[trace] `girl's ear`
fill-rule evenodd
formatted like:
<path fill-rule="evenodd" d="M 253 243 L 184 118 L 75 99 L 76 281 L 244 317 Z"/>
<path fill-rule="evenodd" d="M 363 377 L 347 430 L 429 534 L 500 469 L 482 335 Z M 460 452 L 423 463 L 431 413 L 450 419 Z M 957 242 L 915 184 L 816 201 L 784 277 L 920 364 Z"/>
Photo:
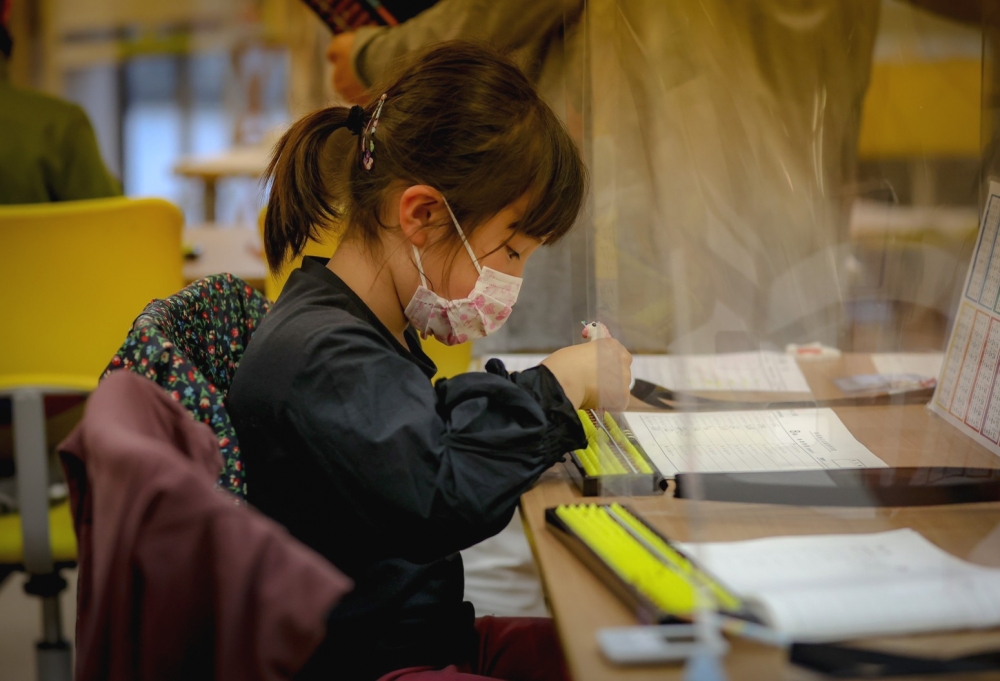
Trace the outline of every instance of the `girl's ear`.
<path fill-rule="evenodd" d="M 450 220 L 442 195 L 432 187 L 424 185 L 413 185 L 404 190 L 400 196 L 399 203 L 399 223 L 404 237 L 413 245 L 419 248 L 426 246 L 431 239 L 430 228 L 447 224 Z"/>

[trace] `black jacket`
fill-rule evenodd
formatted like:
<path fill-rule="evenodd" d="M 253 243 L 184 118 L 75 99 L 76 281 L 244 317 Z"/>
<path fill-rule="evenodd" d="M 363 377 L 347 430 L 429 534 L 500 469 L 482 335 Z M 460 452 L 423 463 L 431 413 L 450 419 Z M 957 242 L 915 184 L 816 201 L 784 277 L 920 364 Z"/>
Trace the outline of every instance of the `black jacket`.
<path fill-rule="evenodd" d="M 464 661 L 475 647 L 472 605 L 463 602 L 464 578 L 459 551 L 498 533 L 510 520 L 522 493 L 566 451 L 584 446 L 584 434 L 572 406 L 552 374 L 544 367 L 508 375 L 499 361 L 491 361 L 488 373 L 470 373 L 430 384 L 436 367 L 423 352 L 412 328 L 406 334 L 408 348 L 402 346 L 352 290 L 317 259 L 309 259 L 290 276 L 283 293 L 252 338 L 233 380 L 228 406 L 243 452 L 247 478 L 247 500 L 324 556 L 355 581 L 356 588 L 332 613 L 326 641 L 306 672 L 317 677 L 373 679 L 394 669 L 419 665 L 445 665 Z"/>

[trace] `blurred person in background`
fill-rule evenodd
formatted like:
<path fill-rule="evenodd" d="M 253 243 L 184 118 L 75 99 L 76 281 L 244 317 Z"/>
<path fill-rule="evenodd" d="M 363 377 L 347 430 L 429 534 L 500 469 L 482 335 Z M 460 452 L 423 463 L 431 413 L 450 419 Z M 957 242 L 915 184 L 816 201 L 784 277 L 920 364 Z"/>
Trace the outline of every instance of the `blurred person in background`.
<path fill-rule="evenodd" d="M 13 46 L 9 26 L 11 0 L 0 0 L 0 139 L 0 204 L 27 204 L 121 196 L 121 185 L 106 168 L 101 158 L 94 133 L 88 118 L 79 106 L 53 97 L 14 86 L 10 81 L 8 68 Z M 17 511 L 17 490 L 14 475 L 11 400 L 0 398 L 0 514 Z M 46 418 L 62 417 L 61 428 L 67 429 L 74 420 L 66 417 L 81 410 L 83 399 L 75 396 L 47 396 L 46 401 Z M 65 496 L 65 488 L 60 482 L 62 469 L 57 465 L 48 467 L 55 477 L 50 493 L 55 501 Z"/>
<path fill-rule="evenodd" d="M 581 141 L 582 88 L 592 87 L 587 136 L 592 143 L 594 225 L 536 263 L 530 296 L 533 306 L 494 339 L 477 344 L 477 352 L 543 351 L 565 344 L 574 322 L 598 312 L 628 347 L 638 352 L 717 352 L 816 341 L 835 346 L 849 345 L 845 307 L 849 282 L 848 218 L 854 197 L 862 104 L 868 85 L 881 4 L 873 0 L 761 0 L 734 4 L 723 0 L 683 3 L 625 0 L 586 3 L 587 21 L 582 0 L 529 0 L 492 3 L 481 0 L 439 0 L 434 6 L 398 26 L 365 27 L 335 36 L 327 49 L 336 90 L 347 99 L 361 98 L 366 88 L 409 51 L 446 38 L 480 39 L 513 52 L 543 95 Z M 909 0 L 909 4 L 969 23 L 979 22 L 981 0 Z M 591 42 L 588 64 L 581 58 L 584 34 Z"/>
<path fill-rule="evenodd" d="M 406 53 L 436 41 L 459 37 L 480 39 L 513 52 L 554 110 L 562 114 L 578 142 L 593 140 L 593 223 L 535 265 L 531 307 L 496 338 L 477 345 L 477 353 L 541 351 L 566 343 L 576 321 L 597 310 L 629 347 L 648 352 L 717 350 L 717 336 L 738 337 L 751 348 L 762 342 L 821 341 L 837 346 L 842 329 L 842 243 L 846 236 L 845 188 L 853 182 L 861 104 L 867 84 L 880 6 L 869 0 L 765 0 L 733 6 L 721 0 L 699 3 L 589 2 L 584 22 L 582 0 L 488 3 L 481 0 L 439 0 L 434 6 L 399 26 L 365 27 L 335 36 L 327 49 L 336 89 L 345 98 L 356 99 Z M 588 131 L 582 126 L 583 87 L 593 87 Z M 592 51 L 587 69 L 583 64 L 582 43 L 589 32 Z M 614 284 L 596 295 L 598 279 Z"/>
<path fill-rule="evenodd" d="M 0 0 L 0 128 L 3 132 L 0 136 L 0 204 L 26 204 L 120 196 L 122 192 L 120 184 L 107 169 L 100 155 L 96 138 L 87 115 L 79 106 L 51 96 L 14 86 L 9 80 L 8 65 L 12 49 L 12 40 L 8 28 L 12 0 Z"/>
<path fill-rule="evenodd" d="M 363 28 L 334 37 L 326 54 L 334 66 L 334 84 L 342 95 L 356 98 L 400 57 L 428 42 L 459 36 L 479 38 L 518 52 L 547 99 L 565 97 L 565 85 L 589 80 L 595 87 L 589 134 L 593 140 L 595 221 L 590 249 L 564 267 L 539 262 L 545 274 L 536 280 L 534 314 L 519 310 L 522 320 L 549 319 L 551 324 L 514 326 L 485 351 L 544 351 L 580 314 L 559 321 L 552 313 L 569 308 L 566 301 L 596 297 L 587 282 L 569 276 L 573 264 L 614 285 L 602 288 L 597 308 L 619 328 L 624 343 L 641 351 L 714 351 L 718 335 L 728 332 L 753 348 L 764 339 L 777 342 L 819 340 L 837 346 L 842 325 L 841 245 L 846 235 L 843 188 L 852 182 L 861 108 L 869 72 L 880 6 L 869 0 L 765 0 L 733 6 L 721 0 L 698 3 L 605 2 L 588 4 L 593 52 L 588 74 L 579 60 L 581 2 L 568 12 L 564 1 L 487 3 L 476 0 L 440 0 L 433 8 L 396 27 Z"/>

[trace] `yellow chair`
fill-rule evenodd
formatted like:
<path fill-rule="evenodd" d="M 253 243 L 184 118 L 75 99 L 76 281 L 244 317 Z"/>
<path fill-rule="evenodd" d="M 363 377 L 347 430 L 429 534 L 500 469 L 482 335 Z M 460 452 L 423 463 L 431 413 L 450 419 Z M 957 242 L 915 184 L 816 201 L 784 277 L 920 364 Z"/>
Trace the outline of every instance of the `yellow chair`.
<path fill-rule="evenodd" d="M 76 548 L 67 503 L 49 509 L 44 394 L 83 393 L 91 391 L 135 318 L 152 298 L 169 296 L 183 286 L 181 246 L 182 212 L 163 200 L 114 198 L 85 201 L 0 207 L 0 287 L 4 304 L 4 322 L 0 326 L 0 397 L 11 399 L 20 517 L 12 516 L 0 520 L 0 566 L 24 569 L 30 576 L 24 590 L 43 599 L 43 639 L 36 648 L 39 679 L 71 678 L 71 653 L 62 635 L 58 597 L 66 583 L 58 574 L 59 566 L 75 561 Z"/>
<path fill-rule="evenodd" d="M 926 60 L 875 60 L 863 107 L 858 154 L 863 159 L 914 159 L 922 162 L 927 156 L 980 158 L 980 134 L 982 63 L 980 59 L 953 58 Z"/>
<path fill-rule="evenodd" d="M 432 381 L 441 378 L 450 378 L 456 375 L 469 371 L 472 355 L 472 343 L 469 342 L 453 346 L 447 346 L 432 338 L 422 340 L 422 346 L 427 355 L 433 360 L 438 370 Z"/>
<path fill-rule="evenodd" d="M 472 343 L 467 343 L 456 346 L 447 346 L 433 339 L 422 340 L 422 347 L 438 368 L 438 372 L 433 379 L 449 378 L 469 370 L 472 354 Z M 304 256 L 313 256 L 330 257 L 336 250 L 340 242 L 340 233 L 326 232 L 322 241 L 308 241 L 302 255 L 287 263 L 280 272 L 269 272 L 265 285 L 265 294 L 272 302 L 277 299 L 290 273 L 299 267 Z M 265 211 L 260 211 L 258 228 L 263 242 L 263 235 Z"/>

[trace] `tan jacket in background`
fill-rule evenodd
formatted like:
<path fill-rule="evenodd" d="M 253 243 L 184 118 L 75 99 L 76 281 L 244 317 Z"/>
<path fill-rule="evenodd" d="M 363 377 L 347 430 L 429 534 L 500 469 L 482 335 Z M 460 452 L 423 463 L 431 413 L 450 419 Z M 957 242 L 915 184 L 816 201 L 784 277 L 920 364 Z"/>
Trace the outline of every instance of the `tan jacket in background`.
<path fill-rule="evenodd" d="M 439 42 L 457 39 L 485 41 L 502 50 L 511 50 L 513 57 L 532 80 L 537 80 L 547 53 L 557 42 L 565 23 L 575 23 L 584 7 L 581 0 L 441 0 L 428 10 L 396 27 L 365 27 L 357 30 L 352 57 L 356 74 L 365 86 L 370 86 L 384 76 L 394 63 L 411 52 Z"/>

